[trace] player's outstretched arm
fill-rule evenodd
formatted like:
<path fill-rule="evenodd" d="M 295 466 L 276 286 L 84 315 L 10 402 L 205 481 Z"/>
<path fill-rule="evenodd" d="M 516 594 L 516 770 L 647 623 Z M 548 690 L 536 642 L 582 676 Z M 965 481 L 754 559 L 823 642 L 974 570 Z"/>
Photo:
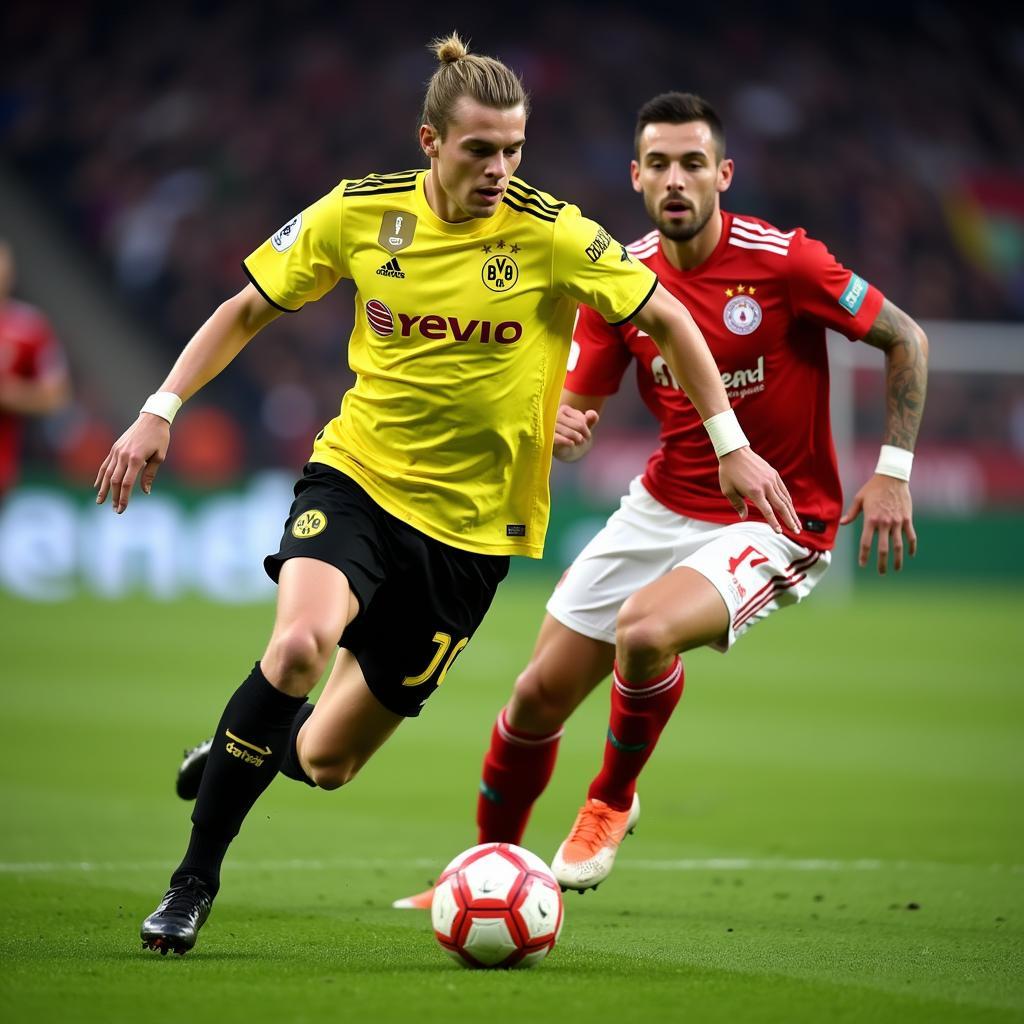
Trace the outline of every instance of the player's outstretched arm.
<path fill-rule="evenodd" d="M 924 406 L 927 383 L 928 342 L 925 333 L 913 319 L 886 299 L 864 341 L 885 352 L 887 405 L 885 438 L 875 474 L 858 492 L 840 521 L 844 525 L 853 522 L 862 511 L 864 516 L 858 558 L 861 568 L 869 562 L 873 539 L 877 536 L 877 567 L 880 574 L 886 574 L 891 553 L 893 570 L 901 571 L 904 559 L 904 537 L 911 557 L 916 554 L 917 539 L 912 520 L 912 504 L 909 482 L 911 464 Z"/>
<path fill-rule="evenodd" d="M 719 457 L 719 473 L 721 489 L 742 519 L 746 517 L 745 499 L 755 505 L 776 532 L 781 532 L 780 519 L 792 531 L 799 532 L 800 526 L 791 497 L 779 474 L 751 449 L 732 412 L 718 368 L 700 330 L 686 307 L 660 285 L 644 306 L 631 321 L 651 337 L 705 424 Z"/>
<path fill-rule="evenodd" d="M 606 396 L 590 396 L 577 394 L 567 389 L 563 389 L 556 421 L 553 451 L 554 457 L 564 462 L 575 462 L 588 452 L 593 442 L 592 432 L 598 421 Z"/>
<path fill-rule="evenodd" d="M 157 411 L 142 411 L 137 419 L 115 443 L 100 467 L 94 485 L 97 490 L 96 503 L 103 504 L 109 491 L 115 513 L 122 513 L 126 508 L 136 479 L 141 471 L 141 489 L 148 494 L 156 474 L 166 455 L 170 439 L 170 422 L 178 406 L 197 392 L 224 369 L 257 332 L 277 317 L 280 311 L 271 306 L 251 284 L 220 306 L 196 333 L 183 350 L 156 396 L 151 396 L 144 409 L 151 406 Z"/>

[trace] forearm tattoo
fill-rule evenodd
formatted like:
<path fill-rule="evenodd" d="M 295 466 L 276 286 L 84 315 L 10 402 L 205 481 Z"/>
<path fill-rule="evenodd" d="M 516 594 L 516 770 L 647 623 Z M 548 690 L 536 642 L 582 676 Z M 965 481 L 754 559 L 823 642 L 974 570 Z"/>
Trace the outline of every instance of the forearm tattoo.
<path fill-rule="evenodd" d="M 922 331 L 910 317 L 886 299 L 878 316 L 864 340 L 886 353 L 886 393 L 887 403 L 885 443 L 912 451 L 918 434 L 925 401 L 927 382 L 927 343 Z"/>

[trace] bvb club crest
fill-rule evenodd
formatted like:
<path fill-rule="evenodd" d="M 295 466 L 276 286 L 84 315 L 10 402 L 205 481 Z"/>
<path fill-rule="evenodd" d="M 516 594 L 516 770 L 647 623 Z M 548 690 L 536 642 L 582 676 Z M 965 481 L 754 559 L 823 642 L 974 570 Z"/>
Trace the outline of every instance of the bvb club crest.
<path fill-rule="evenodd" d="M 503 254 L 497 254 L 489 257 L 484 263 L 482 270 L 482 281 L 489 290 L 496 292 L 506 292 L 512 289 L 518 280 L 519 270 L 515 261 L 511 256 Z"/>
<path fill-rule="evenodd" d="M 322 511 L 314 509 L 304 512 L 296 519 L 292 528 L 292 535 L 298 539 L 305 539 L 316 536 L 324 530 L 327 524 L 327 517 Z"/>

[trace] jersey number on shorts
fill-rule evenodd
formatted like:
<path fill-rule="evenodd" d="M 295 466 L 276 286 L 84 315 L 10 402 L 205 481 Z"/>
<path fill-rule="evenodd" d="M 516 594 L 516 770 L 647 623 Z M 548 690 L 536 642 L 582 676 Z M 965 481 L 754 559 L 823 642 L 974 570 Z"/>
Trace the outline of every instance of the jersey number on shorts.
<path fill-rule="evenodd" d="M 437 670 L 444 658 L 444 664 L 440 671 L 436 685 L 440 686 L 443 682 L 447 673 L 455 659 L 468 643 L 470 637 L 465 637 L 460 640 L 452 647 L 452 637 L 446 633 L 439 631 L 433 635 L 433 642 L 437 645 L 437 649 L 426 668 L 421 674 L 414 676 L 408 676 L 403 679 L 402 685 L 409 687 L 421 685 L 429 681 Z"/>
<path fill-rule="evenodd" d="M 730 559 L 728 565 L 729 571 L 734 577 L 737 570 L 747 557 L 751 555 L 750 562 L 750 568 L 755 568 L 759 565 L 769 561 L 768 557 L 756 548 L 748 545 L 738 557 Z"/>

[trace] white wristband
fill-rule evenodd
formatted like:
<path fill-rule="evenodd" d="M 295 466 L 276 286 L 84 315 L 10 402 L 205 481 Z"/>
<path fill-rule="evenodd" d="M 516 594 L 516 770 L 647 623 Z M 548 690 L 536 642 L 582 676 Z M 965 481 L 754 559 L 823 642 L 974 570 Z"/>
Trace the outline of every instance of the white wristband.
<path fill-rule="evenodd" d="M 892 477 L 909 482 L 914 453 L 905 449 L 887 444 L 882 444 L 878 461 L 874 473 Z"/>
<path fill-rule="evenodd" d="M 716 455 L 720 458 L 733 451 L 749 444 L 733 410 L 731 409 L 711 417 L 703 423 L 712 442 Z"/>
<path fill-rule="evenodd" d="M 167 420 L 168 424 L 172 423 L 175 416 L 182 404 L 182 400 L 175 393 L 162 391 L 150 395 L 140 411 L 156 415 Z"/>

